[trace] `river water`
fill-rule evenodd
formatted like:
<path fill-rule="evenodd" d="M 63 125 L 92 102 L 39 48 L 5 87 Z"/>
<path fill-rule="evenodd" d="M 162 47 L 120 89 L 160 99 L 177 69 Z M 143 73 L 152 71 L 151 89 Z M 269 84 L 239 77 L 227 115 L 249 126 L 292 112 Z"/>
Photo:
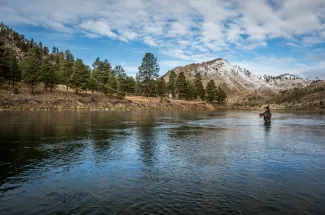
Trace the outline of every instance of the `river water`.
<path fill-rule="evenodd" d="M 39 112 L 0 112 L 0 214 L 187 214 L 325 214 L 325 116 L 317 114 L 295 113 L 273 113 L 272 125 L 265 125 L 256 113 L 247 111 L 201 112 L 113 112 L 41 111 Z"/>

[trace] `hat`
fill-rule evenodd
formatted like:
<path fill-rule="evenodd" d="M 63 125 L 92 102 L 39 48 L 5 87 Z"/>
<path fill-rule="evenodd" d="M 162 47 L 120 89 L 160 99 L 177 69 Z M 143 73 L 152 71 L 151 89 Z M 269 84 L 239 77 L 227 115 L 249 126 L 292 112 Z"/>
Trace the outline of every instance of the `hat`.
<path fill-rule="evenodd" d="M 269 109 L 269 106 L 266 106 L 265 109 Z"/>

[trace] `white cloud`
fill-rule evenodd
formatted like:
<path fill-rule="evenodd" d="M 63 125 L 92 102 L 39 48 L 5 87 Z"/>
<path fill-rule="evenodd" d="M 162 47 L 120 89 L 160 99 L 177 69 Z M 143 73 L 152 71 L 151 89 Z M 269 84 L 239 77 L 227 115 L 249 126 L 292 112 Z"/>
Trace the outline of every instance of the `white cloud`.
<path fill-rule="evenodd" d="M 180 66 L 184 66 L 193 62 L 188 61 L 174 60 L 173 60 L 163 60 L 158 63 L 163 67 L 172 68 L 174 68 Z"/>
<path fill-rule="evenodd" d="M 265 74 L 274 76 L 287 73 L 292 74 L 299 74 L 305 71 L 305 67 L 285 67 L 281 64 L 267 64 L 261 63 L 257 61 L 243 61 L 239 62 L 235 62 L 234 64 L 241 66 L 240 67 L 248 69 L 250 71 L 254 74 L 261 75 L 265 75 Z"/>
<path fill-rule="evenodd" d="M 138 36 L 138 34 L 130 30 L 124 30 L 126 31 L 122 31 L 120 32 L 122 36 L 128 40 L 135 40 Z"/>
<path fill-rule="evenodd" d="M 171 56 L 172 58 L 184 60 L 190 60 L 190 56 L 186 55 L 182 49 L 173 48 L 175 49 L 170 49 L 162 50 L 162 53 L 168 56 Z"/>
<path fill-rule="evenodd" d="M 298 48 L 301 46 L 297 43 L 293 42 L 287 42 L 286 45 L 290 47 Z"/>
<path fill-rule="evenodd" d="M 252 38 L 258 38 L 262 40 L 269 36 L 276 37 L 283 37 L 295 34 L 304 34 L 311 33 L 325 27 L 320 23 L 320 18 L 324 18 L 325 4 L 323 0 L 304 1 L 298 0 L 274 1 L 274 5 L 270 5 L 266 0 L 248 0 L 244 1 L 238 0 L 227 1 L 223 0 L 182 0 L 174 2 L 154 0 L 150 1 L 140 0 L 126 0 L 122 1 L 112 0 L 96 0 L 92 1 L 84 0 L 71 0 L 67 2 L 63 0 L 58 0 L 54 2 L 50 0 L 31 0 L 21 8 L 22 0 L 5 0 L 1 7 L 2 12 L 1 19 L 9 23 L 26 22 L 47 26 L 57 30 L 71 28 L 78 25 L 81 19 L 85 23 L 106 22 L 105 26 L 110 26 L 112 30 L 117 30 L 124 29 L 125 33 L 122 32 L 122 36 L 127 39 L 133 40 L 137 38 L 136 34 L 141 33 L 160 35 L 170 32 L 171 35 L 180 35 L 191 34 L 191 28 L 197 26 L 201 31 L 195 33 L 207 42 L 215 40 L 223 40 L 228 38 L 230 41 L 239 40 L 238 33 L 245 33 Z M 95 29 L 92 33 L 96 33 L 99 29 Z M 100 17 L 100 21 L 93 21 Z M 230 22 L 229 28 L 225 25 Z M 167 22 L 172 19 L 174 22 Z M 131 31 L 132 27 L 136 31 Z M 107 34 L 111 38 L 111 33 Z M 231 24 L 231 22 L 235 23 L 238 25 Z"/>
<path fill-rule="evenodd" d="M 85 33 L 84 35 L 89 38 L 99 38 L 100 36 L 98 34 L 92 33 Z"/>
<path fill-rule="evenodd" d="M 231 50 L 239 52 L 253 50 L 257 48 L 267 48 L 270 40 L 280 38 L 284 39 L 289 48 L 309 47 L 325 43 L 325 0 L 304 1 L 300 0 L 200 0 L 181 0 L 177 1 L 145 0 L 95 0 L 91 1 L 87 0 L 28 0 L 28 4 L 22 0 L 3 0 L 0 4 L 0 19 L 7 24 L 28 24 L 46 27 L 58 31 L 70 33 L 81 33 L 90 38 L 107 37 L 125 42 L 134 41 L 139 41 L 152 47 L 156 47 L 164 54 L 176 60 L 195 61 L 204 60 L 209 57 L 213 58 L 218 57 L 224 52 Z M 268 70 L 272 70 L 271 64 Z"/>
<path fill-rule="evenodd" d="M 110 27 L 106 21 L 104 20 L 89 20 L 80 24 L 80 28 L 99 35 L 106 36 L 112 38 L 117 38 L 117 35 L 113 32 L 112 32 Z"/>
<path fill-rule="evenodd" d="M 229 27 L 226 37 L 227 35 L 227 40 L 232 43 L 242 39 L 240 35 L 244 33 L 240 27 L 240 26 L 237 25 L 232 23 L 232 24 L 229 25 Z"/>
<path fill-rule="evenodd" d="M 148 45 L 153 47 L 157 47 L 157 44 L 156 44 L 151 36 L 146 36 L 144 39 L 144 43 L 148 44 Z"/>
<path fill-rule="evenodd" d="M 320 37 L 314 36 L 306 36 L 308 37 L 304 37 L 302 40 L 302 44 L 306 46 L 313 46 L 324 42 Z"/>
<path fill-rule="evenodd" d="M 322 37 L 325 41 L 325 30 L 321 32 L 320 33 L 321 39 Z"/>
<path fill-rule="evenodd" d="M 254 74 L 263 75 L 267 74 L 268 75 L 272 75 L 274 76 L 286 73 L 297 74 L 303 77 L 308 78 L 316 78 L 315 73 L 320 77 L 324 77 L 325 74 L 325 61 L 316 62 L 311 65 L 306 64 L 302 63 L 291 57 L 286 57 L 280 58 L 272 57 L 268 58 L 264 57 L 256 57 L 249 61 L 238 61 L 233 63 L 249 70 Z M 323 71 L 324 75 L 320 75 Z"/>
<path fill-rule="evenodd" d="M 168 36 L 174 37 L 181 36 L 182 36 L 188 33 L 189 32 L 187 26 L 186 26 L 183 24 L 179 22 L 173 22 L 169 24 L 169 31 L 167 32 Z"/>
<path fill-rule="evenodd" d="M 324 68 L 318 69 L 314 69 L 308 70 L 302 73 L 301 74 L 302 77 L 307 78 L 311 80 L 317 79 L 315 78 L 318 77 L 320 79 L 325 80 L 325 66 Z"/>
<path fill-rule="evenodd" d="M 267 45 L 268 44 L 264 41 L 259 41 L 261 42 L 254 42 L 244 45 L 246 44 L 238 44 L 237 46 L 242 49 L 245 50 L 252 50 L 258 47 L 266 47 Z"/>

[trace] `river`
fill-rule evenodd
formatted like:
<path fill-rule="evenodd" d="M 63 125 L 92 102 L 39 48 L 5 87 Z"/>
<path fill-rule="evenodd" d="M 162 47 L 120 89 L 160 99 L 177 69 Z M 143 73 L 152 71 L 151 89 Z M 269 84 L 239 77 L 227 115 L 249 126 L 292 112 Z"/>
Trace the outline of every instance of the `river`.
<path fill-rule="evenodd" d="M 266 126 L 256 113 L 249 111 L 184 112 L 152 111 L 121 112 L 51 111 L 37 111 L 33 112 L 0 112 L 0 214 L 197 214 L 325 214 L 325 116 L 319 114 L 274 112 L 272 124 Z"/>

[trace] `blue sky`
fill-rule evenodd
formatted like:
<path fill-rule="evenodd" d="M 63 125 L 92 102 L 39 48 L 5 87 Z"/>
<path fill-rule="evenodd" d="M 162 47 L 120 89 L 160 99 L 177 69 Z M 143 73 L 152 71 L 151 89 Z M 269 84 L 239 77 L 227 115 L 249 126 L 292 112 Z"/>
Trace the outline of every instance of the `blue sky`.
<path fill-rule="evenodd" d="M 172 0 L 94 0 L 90 1 L 82 0 L 0 0 L 0 20 L 29 38 L 33 37 L 35 41 L 41 41 L 51 49 L 53 45 L 62 50 L 70 49 L 76 57 L 83 59 L 90 66 L 97 56 L 103 59 L 108 59 L 113 66 L 122 65 L 130 75 L 135 75 L 145 52 L 153 52 L 158 58 L 161 69 L 160 75 L 177 66 L 210 60 L 220 57 L 260 75 L 268 74 L 275 75 L 286 73 L 298 74 L 310 78 L 321 77 L 325 78 L 325 0 L 304 1 L 300 0 Z"/>

